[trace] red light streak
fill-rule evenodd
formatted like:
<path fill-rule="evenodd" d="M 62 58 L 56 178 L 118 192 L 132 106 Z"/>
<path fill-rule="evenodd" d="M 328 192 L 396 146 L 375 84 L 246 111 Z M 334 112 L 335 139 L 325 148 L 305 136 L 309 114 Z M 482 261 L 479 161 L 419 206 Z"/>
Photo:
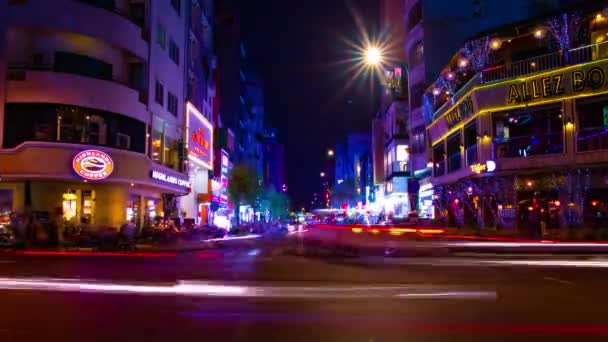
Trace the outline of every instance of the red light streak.
<path fill-rule="evenodd" d="M 39 251 L 27 250 L 25 251 L 7 251 L 2 253 L 7 254 L 23 255 L 34 256 L 111 256 L 115 257 L 119 256 L 134 257 L 173 257 L 177 256 L 177 253 L 167 252 L 109 252 L 87 251 Z"/>

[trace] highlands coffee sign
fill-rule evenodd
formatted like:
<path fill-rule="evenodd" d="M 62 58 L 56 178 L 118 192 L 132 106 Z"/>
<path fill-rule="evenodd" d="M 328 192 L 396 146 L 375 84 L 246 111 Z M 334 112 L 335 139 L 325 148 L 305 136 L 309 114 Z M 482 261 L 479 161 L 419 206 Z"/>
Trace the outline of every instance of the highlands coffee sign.
<path fill-rule="evenodd" d="M 154 170 L 150 170 L 150 176 L 151 178 L 160 182 L 181 187 L 187 189 L 191 187 L 190 182 L 187 176 L 180 177 L 172 176 L 160 171 Z"/>
<path fill-rule="evenodd" d="M 84 150 L 75 155 L 72 161 L 72 166 L 75 172 L 82 178 L 86 180 L 99 181 L 107 178 L 114 170 L 114 163 L 111 157 L 107 154 L 98 150 Z"/>
<path fill-rule="evenodd" d="M 509 85 L 508 92 L 507 104 L 510 105 L 521 103 L 532 102 L 567 95 L 574 95 L 588 91 L 608 90 L 607 69 L 605 65 L 579 69 L 569 72 L 555 73 L 527 80 L 523 82 L 513 83 Z"/>

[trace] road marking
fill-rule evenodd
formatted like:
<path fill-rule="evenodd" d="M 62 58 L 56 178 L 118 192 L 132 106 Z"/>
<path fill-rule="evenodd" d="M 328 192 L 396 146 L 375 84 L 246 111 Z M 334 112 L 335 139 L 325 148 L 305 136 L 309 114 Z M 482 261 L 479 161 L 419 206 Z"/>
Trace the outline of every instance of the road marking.
<path fill-rule="evenodd" d="M 568 285 L 572 285 L 573 283 L 574 282 L 567 281 L 552 277 L 544 277 L 545 280 L 547 280 L 555 282 L 562 284 Z"/>

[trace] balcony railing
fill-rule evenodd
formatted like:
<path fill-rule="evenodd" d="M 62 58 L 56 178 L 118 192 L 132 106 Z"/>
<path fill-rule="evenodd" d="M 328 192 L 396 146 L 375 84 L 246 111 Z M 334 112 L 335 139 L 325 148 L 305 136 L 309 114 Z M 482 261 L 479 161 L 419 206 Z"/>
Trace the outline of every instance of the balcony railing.
<path fill-rule="evenodd" d="M 128 11 L 120 11 L 117 7 L 114 0 L 75 0 L 78 2 L 93 6 L 98 8 L 103 9 L 121 16 L 131 21 L 138 26 L 143 27 L 145 19 L 144 14 L 145 13 L 143 5 L 141 5 L 141 8 L 132 5 Z"/>
<path fill-rule="evenodd" d="M 391 164 L 391 173 L 402 172 L 406 172 L 408 171 L 407 166 L 407 162 L 403 161 L 396 161 Z"/>
<path fill-rule="evenodd" d="M 497 155 L 498 158 L 518 158 L 539 155 L 546 155 L 563 153 L 564 149 L 563 138 L 563 133 L 561 132 L 548 133 L 550 134 L 515 137 L 507 139 L 496 138 L 494 142 Z"/>
<path fill-rule="evenodd" d="M 547 54 L 503 65 L 487 68 L 482 71 L 482 76 L 484 83 L 488 83 L 520 76 L 552 69 L 558 68 L 564 65 L 563 54 L 561 50 L 556 52 Z"/>
<path fill-rule="evenodd" d="M 588 128 L 582 129 L 577 132 L 577 151 L 581 152 L 599 150 L 604 150 L 608 149 L 608 128 L 604 127 L 592 127 Z"/>
<path fill-rule="evenodd" d="M 445 175 L 446 166 L 445 168 L 446 161 L 444 160 L 442 160 L 440 161 L 435 162 L 434 166 L 433 175 L 435 177 L 439 177 Z"/>
<path fill-rule="evenodd" d="M 441 115 L 450 107 L 459 100 L 462 94 L 466 94 L 468 91 L 481 82 L 482 77 L 481 73 L 478 73 L 473 76 L 460 87 L 456 91 L 451 99 L 443 102 L 438 102 L 435 107 L 437 107 L 434 116 L 434 120 Z"/>
<path fill-rule="evenodd" d="M 469 147 L 465 150 L 465 165 L 468 166 L 477 163 L 477 146 L 476 144 Z"/>
<path fill-rule="evenodd" d="M 482 78 L 484 83 L 489 83 L 544 71 L 562 67 L 566 65 L 572 65 L 608 58 L 608 41 L 597 43 L 571 49 L 566 52 L 566 54 L 562 51 L 558 51 L 518 61 L 503 65 L 487 68 L 482 71 Z"/>
<path fill-rule="evenodd" d="M 450 173 L 458 170 L 461 169 L 462 165 L 462 161 L 461 154 L 462 153 L 458 152 L 453 154 L 448 158 L 448 173 Z"/>
<path fill-rule="evenodd" d="M 96 77 L 92 75 L 88 74 L 83 74 L 75 72 L 69 72 L 58 71 L 54 70 L 54 67 L 48 64 L 10 64 L 8 67 L 8 80 L 26 80 L 26 75 L 25 77 L 27 71 L 48 71 L 60 73 L 77 75 L 82 76 L 103 80 L 111 82 L 118 83 L 125 86 L 139 91 L 138 87 L 134 85 L 116 78 L 116 77 L 109 78 L 103 77 Z"/>

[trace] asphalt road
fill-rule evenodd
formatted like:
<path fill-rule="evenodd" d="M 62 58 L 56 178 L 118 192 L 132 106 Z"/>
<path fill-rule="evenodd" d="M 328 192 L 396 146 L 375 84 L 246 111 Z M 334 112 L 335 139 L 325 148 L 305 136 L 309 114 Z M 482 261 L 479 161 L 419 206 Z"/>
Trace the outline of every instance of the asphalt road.
<path fill-rule="evenodd" d="M 515 259 L 509 256 L 428 258 L 340 258 L 284 255 L 281 245 L 259 241 L 238 247 L 188 254 L 142 257 L 106 256 L 48 256 L 0 255 L 0 341 L 367 341 L 495 341 L 563 340 L 608 341 L 608 274 L 600 263 L 588 267 L 560 266 L 543 267 L 499 263 Z M 535 256 L 516 260 L 561 260 L 568 257 Z"/>

